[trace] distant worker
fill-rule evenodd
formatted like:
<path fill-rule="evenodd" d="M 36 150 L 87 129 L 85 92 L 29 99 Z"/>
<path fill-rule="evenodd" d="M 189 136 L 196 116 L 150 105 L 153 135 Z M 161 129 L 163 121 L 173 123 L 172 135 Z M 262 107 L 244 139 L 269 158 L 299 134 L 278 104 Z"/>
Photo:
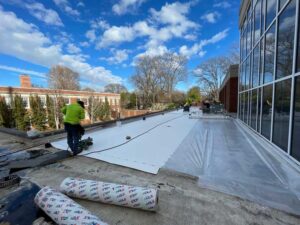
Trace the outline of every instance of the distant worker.
<path fill-rule="evenodd" d="M 66 106 L 62 108 L 61 112 L 65 115 L 64 120 L 65 131 L 67 132 L 67 141 L 68 145 L 73 153 L 74 156 L 80 153 L 78 147 L 79 141 L 84 130 L 80 124 L 80 121 L 84 119 L 85 118 L 84 103 L 81 101 L 77 101 L 77 103 L 74 103 Z"/>

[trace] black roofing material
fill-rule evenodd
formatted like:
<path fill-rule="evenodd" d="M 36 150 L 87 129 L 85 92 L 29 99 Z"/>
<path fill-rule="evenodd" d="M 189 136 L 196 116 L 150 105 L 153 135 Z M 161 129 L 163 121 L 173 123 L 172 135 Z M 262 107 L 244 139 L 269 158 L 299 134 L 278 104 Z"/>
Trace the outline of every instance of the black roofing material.
<path fill-rule="evenodd" d="M 40 189 L 38 186 L 29 182 L 21 186 L 16 190 L 3 197 L 0 201 L 0 223 L 6 224 L 17 225 L 17 224 L 24 225 L 31 225 L 37 218 L 42 217 L 48 217 L 34 204 L 34 198 L 36 194 Z"/>
<path fill-rule="evenodd" d="M 51 164 L 56 163 L 57 161 L 65 159 L 71 156 L 69 152 L 67 151 L 60 151 L 55 153 L 47 154 L 43 155 L 36 158 L 31 159 L 19 160 L 10 162 L 7 166 L 6 166 L 1 169 L 10 169 L 11 172 L 14 172 L 25 169 L 48 165 Z"/>

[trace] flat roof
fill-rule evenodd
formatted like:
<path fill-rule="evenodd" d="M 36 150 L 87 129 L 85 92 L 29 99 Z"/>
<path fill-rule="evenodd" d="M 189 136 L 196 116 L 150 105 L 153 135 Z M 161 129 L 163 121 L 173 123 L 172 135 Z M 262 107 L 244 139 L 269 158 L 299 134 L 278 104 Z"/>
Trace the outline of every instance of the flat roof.
<path fill-rule="evenodd" d="M 30 87 L 32 88 L 16 87 L 0 87 L 0 93 L 6 93 L 4 94 L 11 93 L 30 93 L 51 94 L 56 94 L 75 95 L 97 95 L 102 96 L 100 95 L 111 96 L 120 97 L 120 94 L 111 93 L 99 92 L 80 91 L 72 90 L 62 90 L 56 89 L 42 88 L 38 88 Z"/>

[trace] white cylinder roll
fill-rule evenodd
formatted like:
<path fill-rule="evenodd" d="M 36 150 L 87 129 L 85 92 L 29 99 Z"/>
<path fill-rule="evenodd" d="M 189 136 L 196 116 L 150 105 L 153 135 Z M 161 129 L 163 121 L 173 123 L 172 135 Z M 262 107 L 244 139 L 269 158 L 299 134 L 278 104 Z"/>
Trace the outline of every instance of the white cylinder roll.
<path fill-rule="evenodd" d="M 140 187 L 138 187 L 102 182 L 90 180 L 86 180 L 74 178 L 67 178 L 60 184 L 60 190 L 67 195 L 72 197 L 84 199 L 117 205 L 141 209 L 145 210 L 156 211 L 158 204 L 158 190 Z"/>
<path fill-rule="evenodd" d="M 54 221 L 59 225 L 84 225 L 88 224 L 101 225 L 109 225 L 102 221 L 97 217 L 93 215 L 87 210 L 82 207 L 71 199 L 63 194 L 55 190 L 48 187 L 44 187 L 36 195 L 34 200 L 37 205 Z"/>

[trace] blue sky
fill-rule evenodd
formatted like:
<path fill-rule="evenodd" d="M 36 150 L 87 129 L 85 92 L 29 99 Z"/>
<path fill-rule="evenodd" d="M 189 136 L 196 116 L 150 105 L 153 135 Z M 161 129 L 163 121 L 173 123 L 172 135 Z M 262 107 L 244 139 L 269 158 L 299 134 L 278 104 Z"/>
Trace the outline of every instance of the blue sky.
<path fill-rule="evenodd" d="M 134 88 L 131 84 L 129 78 L 134 72 L 134 63 L 137 58 L 146 55 L 157 55 L 169 52 L 185 55 L 188 59 L 188 68 L 191 72 L 205 59 L 216 56 L 226 54 L 239 39 L 238 26 L 238 14 L 240 1 L 234 0 L 229 1 L 217 0 L 168 1 L 160 0 L 46 0 L 42 1 L 30 0 L 0 0 L 0 86 L 19 86 L 19 75 L 23 73 L 31 75 L 32 83 L 47 87 L 47 73 L 50 67 L 57 64 L 61 64 L 69 67 L 81 75 L 81 87 L 89 87 L 100 90 L 108 83 L 123 83 L 130 91 Z M 195 80 L 191 75 L 188 80 L 177 85 L 177 89 L 185 90 L 195 84 Z"/>

